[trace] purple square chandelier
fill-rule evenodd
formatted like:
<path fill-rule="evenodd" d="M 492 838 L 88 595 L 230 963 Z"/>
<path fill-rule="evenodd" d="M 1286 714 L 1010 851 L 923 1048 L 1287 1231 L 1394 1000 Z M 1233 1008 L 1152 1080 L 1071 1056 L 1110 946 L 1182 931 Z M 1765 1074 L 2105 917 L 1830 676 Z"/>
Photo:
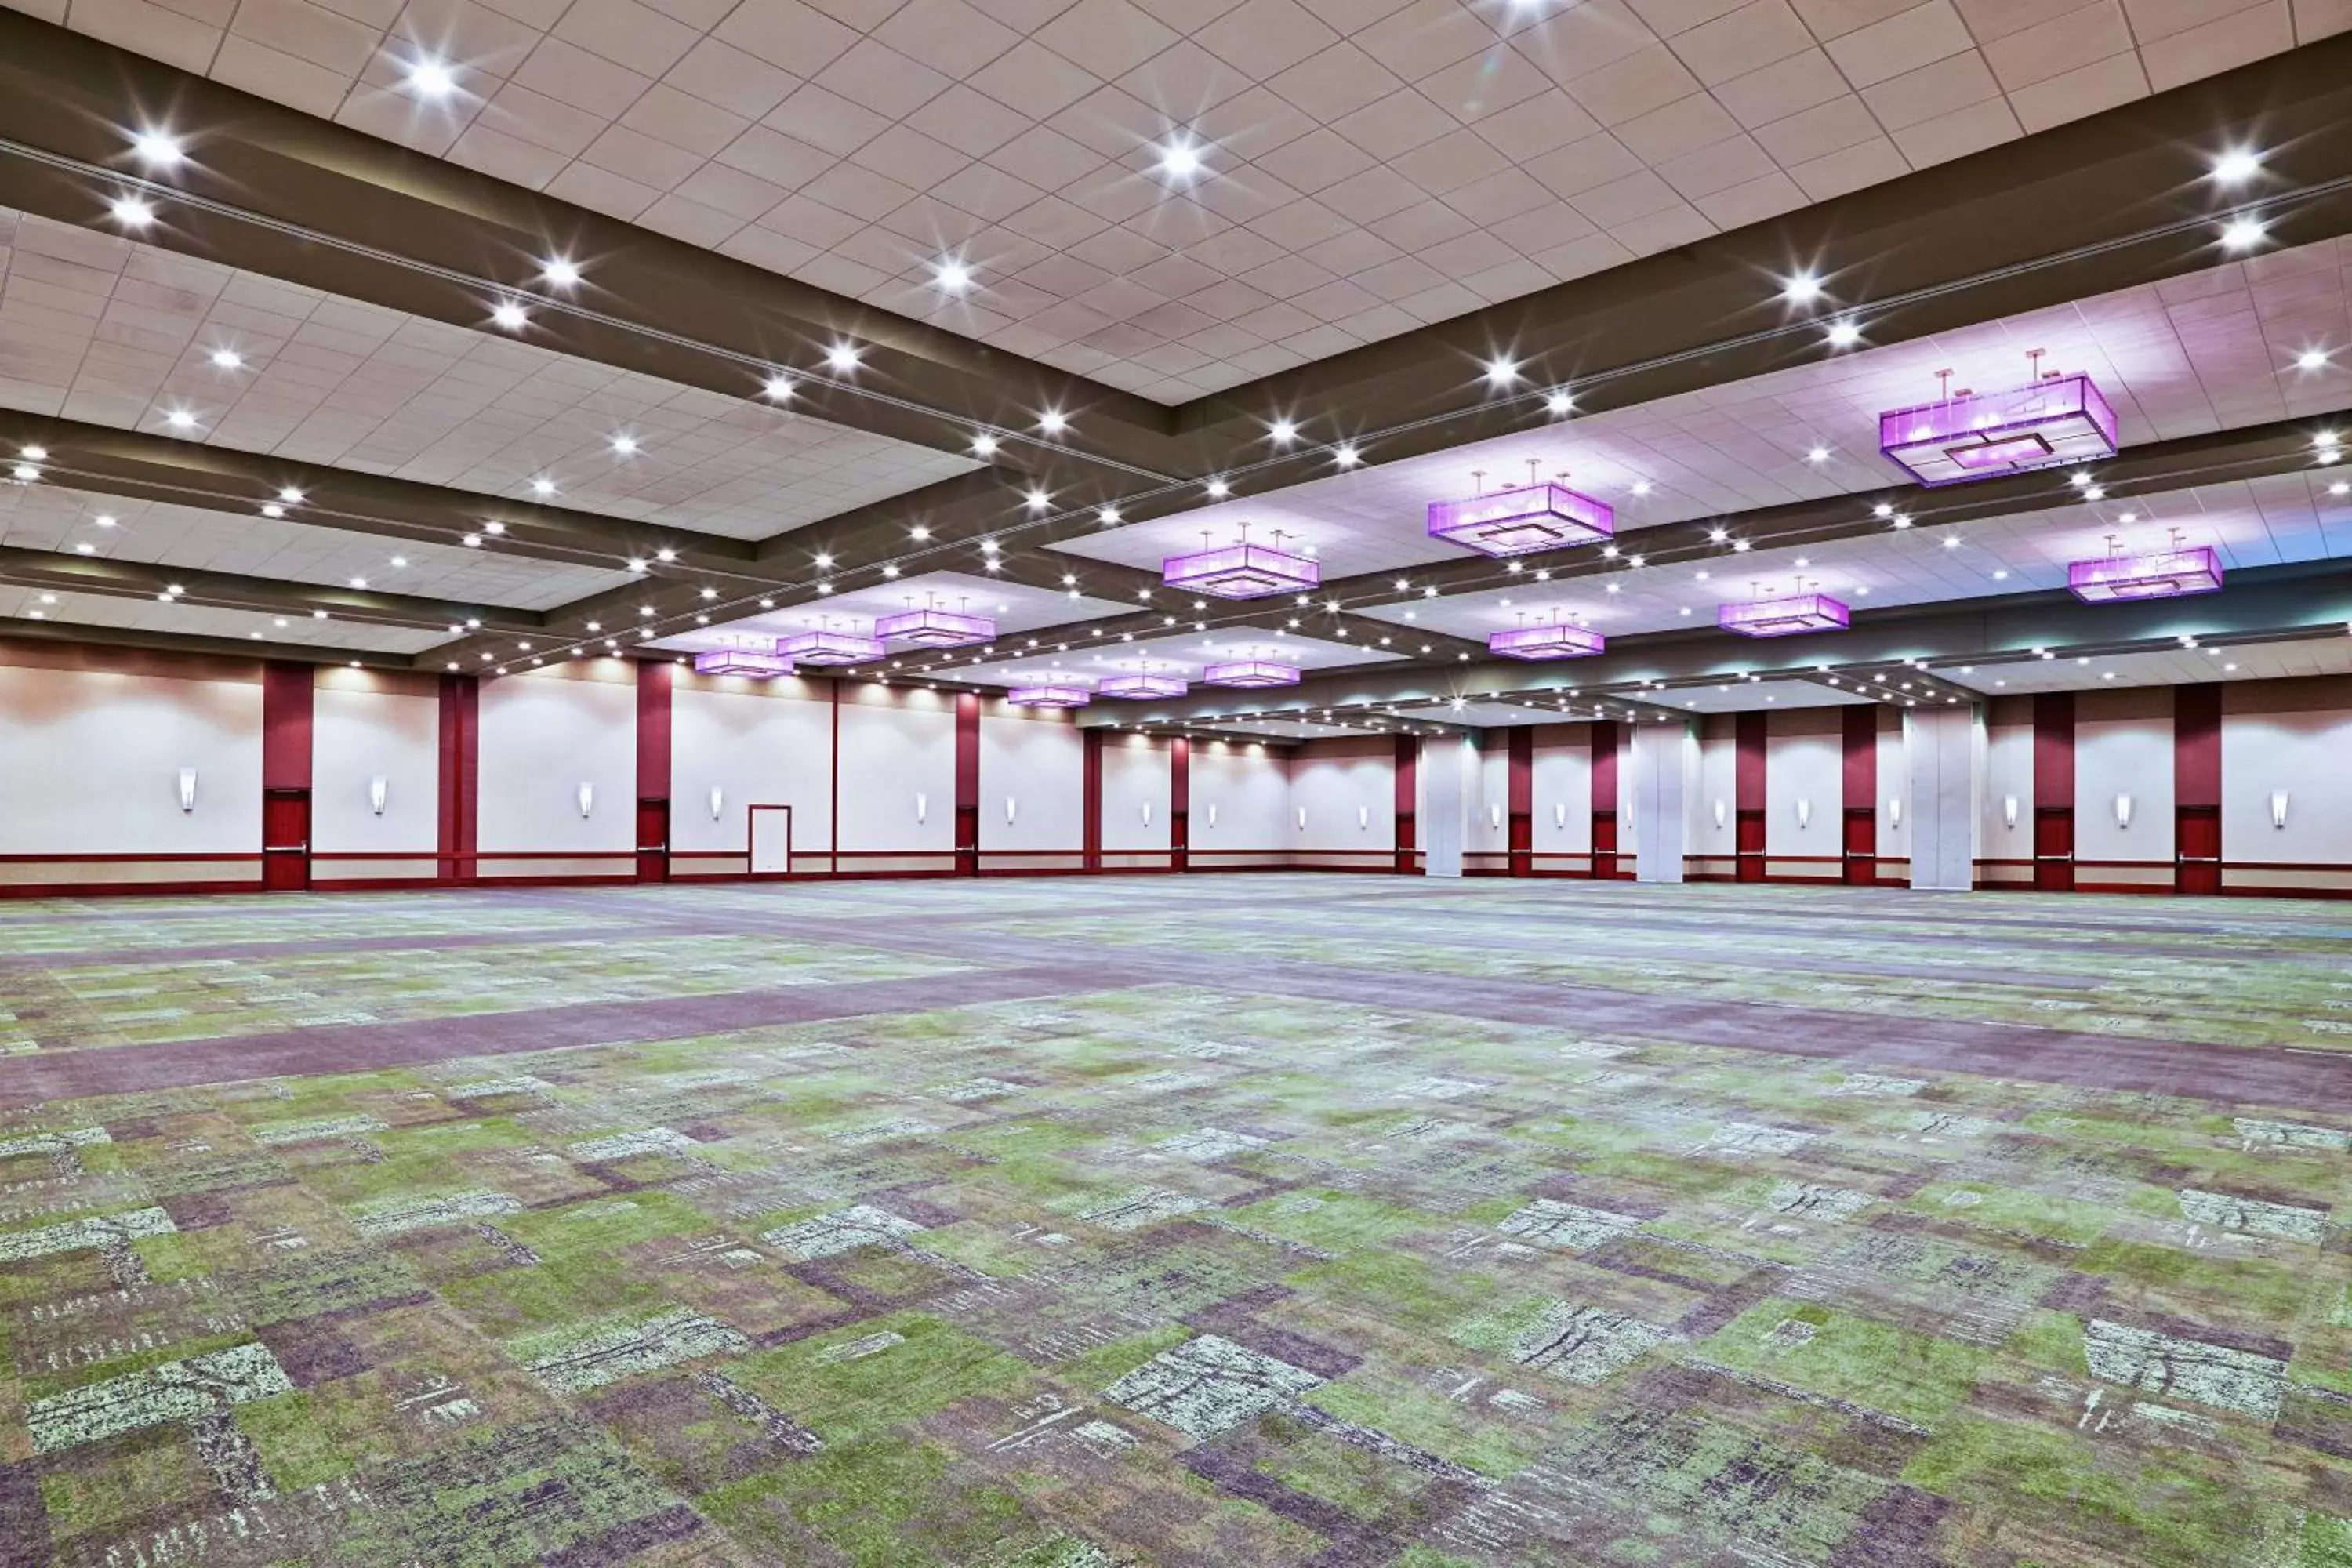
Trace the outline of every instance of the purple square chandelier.
<path fill-rule="evenodd" d="M 1301 675 L 1297 667 L 1255 658 L 1208 665 L 1201 677 L 1204 684 L 1226 688 L 1263 689 L 1300 684 Z"/>
<path fill-rule="evenodd" d="M 1883 454 L 1927 486 L 1935 487 L 2115 456 L 2117 449 L 2117 425 L 2112 406 L 2087 375 L 2051 374 L 2019 388 L 1981 395 L 1964 391 L 1928 404 L 1881 415 L 1881 447 Z M 2035 350 L 2028 357 L 2037 368 L 2042 351 Z"/>
<path fill-rule="evenodd" d="M 777 653 L 740 647 L 728 647 L 697 653 L 692 668 L 698 674 L 742 676 L 761 679 L 793 674 L 795 667 L 793 660 Z"/>
<path fill-rule="evenodd" d="M 1284 536 L 1277 531 L 1276 547 L 1249 542 L 1245 529 L 1242 541 L 1232 545 L 1205 547 L 1202 552 L 1163 558 L 1163 581 L 1171 587 L 1231 599 L 1243 599 L 1312 590 L 1320 584 L 1319 565 L 1316 561 L 1278 547 Z"/>
<path fill-rule="evenodd" d="M 1012 706 L 1050 709 L 1072 709 L 1087 706 L 1091 700 L 1092 693 L 1085 678 L 1055 674 L 1014 686 L 1008 690 L 1005 700 Z"/>
<path fill-rule="evenodd" d="M 1851 623 L 1847 605 L 1817 592 L 1805 591 L 1780 596 L 1759 596 L 1746 603 L 1724 603 L 1718 608 L 1718 626 L 1723 629 L 1748 637 L 1767 637 L 1846 629 Z"/>
<path fill-rule="evenodd" d="M 1605 648 L 1604 636 L 1580 625 L 1563 622 L 1552 622 L 1490 633 L 1486 641 L 1491 654 L 1525 660 L 1546 660 L 1589 657 L 1601 654 Z"/>
<path fill-rule="evenodd" d="M 1529 484 L 1457 500 L 1429 502 L 1426 510 L 1428 535 L 1496 557 L 1509 557 L 1613 538 L 1614 510 L 1605 503 L 1565 487 L 1565 473 L 1553 481 L 1536 481 L 1531 461 Z"/>
<path fill-rule="evenodd" d="M 998 629 L 993 618 L 931 607 L 906 611 L 879 618 L 874 627 L 874 637 L 881 641 L 927 648 L 946 648 L 993 642 Z"/>
<path fill-rule="evenodd" d="M 794 634 L 778 641 L 775 652 L 798 663 L 814 666 L 845 666 L 882 658 L 886 651 L 882 641 L 869 635 L 838 630 L 818 629 Z"/>
<path fill-rule="evenodd" d="M 2069 591 L 2086 602 L 2100 603 L 2175 597 L 2219 591 L 2222 585 L 2222 569 L 2216 552 L 2210 546 L 2183 546 L 2176 531 L 2170 547 L 2161 552 L 2138 554 L 2116 554 L 2113 535 L 2109 539 L 2110 552 L 2106 557 L 2071 562 L 2068 570 Z"/>
<path fill-rule="evenodd" d="M 1178 698 L 1186 695 L 1190 689 L 1188 681 L 1179 676 L 1147 671 L 1109 677 L 1098 681 L 1097 689 L 1100 695 L 1110 698 L 1151 700 Z"/>

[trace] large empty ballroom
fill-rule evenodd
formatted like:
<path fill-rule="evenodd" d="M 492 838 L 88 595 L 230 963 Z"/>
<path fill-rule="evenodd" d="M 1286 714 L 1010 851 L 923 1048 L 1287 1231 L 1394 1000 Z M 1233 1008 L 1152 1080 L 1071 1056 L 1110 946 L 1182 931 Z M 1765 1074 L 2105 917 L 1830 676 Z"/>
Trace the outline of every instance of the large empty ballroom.
<path fill-rule="evenodd" d="M 2352 1568 L 2352 0 L 0 0 L 0 1568 Z"/>

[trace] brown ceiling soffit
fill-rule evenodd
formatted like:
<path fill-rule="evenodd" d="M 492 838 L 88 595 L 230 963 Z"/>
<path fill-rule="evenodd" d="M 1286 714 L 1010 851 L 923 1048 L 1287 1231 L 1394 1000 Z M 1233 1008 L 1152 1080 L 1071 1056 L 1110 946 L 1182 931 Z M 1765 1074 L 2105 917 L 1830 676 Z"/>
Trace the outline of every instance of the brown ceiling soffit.
<path fill-rule="evenodd" d="M 0 547 L 0 582 L 46 590 L 151 599 L 171 596 L 182 604 L 308 616 L 320 608 L 345 621 L 438 630 L 477 617 L 491 627 L 528 631 L 544 624 L 537 612 L 495 608 L 414 596 L 14 547 Z M 184 591 L 171 595 L 166 590 L 175 584 Z"/>
<path fill-rule="evenodd" d="M 0 11 L 0 137 L 69 161 L 138 175 L 127 133 L 152 115 L 188 142 L 190 160 L 163 184 L 242 213 L 329 236 L 353 248 L 325 247 L 235 216 L 165 202 L 147 241 L 326 291 L 467 327 L 485 326 L 488 304 L 472 278 L 554 298 L 538 276 L 551 252 L 577 260 L 588 275 L 570 301 L 614 323 L 538 307 L 525 342 L 732 396 L 757 397 L 767 367 L 794 374 L 794 407 L 825 420 L 929 447 L 963 450 L 973 425 L 1027 431 L 1046 406 L 1087 414 L 1064 444 L 1066 461 L 1092 453 L 1149 466 L 1160 458 L 1171 412 L 1159 404 L 318 119 L 14 11 Z M 67 222 L 107 228 L 100 187 L 81 173 L 15 157 L 0 159 L 0 201 Z M 824 353 L 845 340 L 866 351 L 854 384 L 930 406 L 911 409 L 825 385 Z M 1046 449 L 1007 447 L 1015 463 Z M 458 274 L 443 279 L 398 262 Z"/>
<path fill-rule="evenodd" d="M 1301 421 L 1302 438 L 1320 442 L 1463 411 L 1427 429 L 1384 437 L 1365 450 L 1369 461 L 1430 450 L 1527 427 L 1540 418 L 1540 394 L 1573 384 L 1582 411 L 1621 407 L 1812 362 L 1823 353 L 1820 327 L 1740 342 L 1803 317 L 1823 324 L 1851 311 L 1873 345 L 1902 341 L 2205 268 L 2222 258 L 2214 239 L 2221 214 L 2352 176 L 2352 35 L 2343 35 L 1967 157 L 1204 398 L 1181 411 L 1180 423 L 1202 439 L 1264 451 L 1263 421 L 1278 414 Z M 2352 227 L 2352 207 L 2341 193 L 2266 209 L 2270 248 L 2330 237 Z M 2263 149 L 2263 174 L 2241 190 L 2218 190 L 2207 176 L 2209 159 L 2241 145 Z M 1486 397 L 1482 367 L 1498 352 L 1520 361 L 1519 396 Z M 1799 269 L 1817 272 L 1829 295 L 1799 313 L 1779 298 L 1782 282 Z"/>
<path fill-rule="evenodd" d="M 1602 657 L 1537 666 L 1498 659 L 1431 673 L 1361 666 L 1318 674 L 1263 704 L 1195 695 L 1172 707 L 1181 716 L 1307 707 L 1441 703 L 1458 696 L 1471 700 L 1605 693 L 1612 702 L 1640 692 L 1617 689 L 1648 681 L 1672 683 L 1734 678 L 1751 671 L 1766 679 L 1792 678 L 1807 670 L 1885 668 L 1912 657 L 1944 663 L 2028 658 L 2042 647 L 2096 655 L 2178 646 L 2184 635 L 2210 644 L 2341 634 L 2352 618 L 2352 570 L 2336 562 L 2234 572 L 2227 593 L 2188 600 L 2085 605 L 2062 590 L 1857 613 L 1849 631 L 1759 643 L 1706 627 L 1616 637 Z"/>
<path fill-rule="evenodd" d="M 119 671 L 126 666 L 118 650 L 130 649 L 222 660 L 239 671 L 253 671 L 265 660 L 324 666 L 357 663 L 378 669 L 406 669 L 408 657 L 343 648 L 333 648 L 54 621 L 12 621 L 0 637 L 0 654 L 11 642 L 89 648 L 89 658 L 74 661 L 74 668 Z M 216 679 L 230 675 L 226 667 L 213 673 Z M 184 672 L 200 679 L 205 671 L 198 668 Z"/>

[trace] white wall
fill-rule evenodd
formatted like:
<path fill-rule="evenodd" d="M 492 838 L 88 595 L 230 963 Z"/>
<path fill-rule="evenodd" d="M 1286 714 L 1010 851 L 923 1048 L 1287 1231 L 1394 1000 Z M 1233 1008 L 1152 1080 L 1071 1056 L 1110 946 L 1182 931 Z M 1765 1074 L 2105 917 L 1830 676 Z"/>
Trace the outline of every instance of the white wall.
<path fill-rule="evenodd" d="M 2224 712 L 2221 729 L 2223 801 L 2221 818 L 2223 859 L 2231 861 L 2338 865 L 2352 864 L 2352 710 L 2322 709 L 2263 713 Z M 2288 792 L 2286 826 L 2273 827 L 2270 796 L 2280 789 Z"/>
<path fill-rule="evenodd" d="M 2171 862 L 2174 855 L 2174 735 L 2168 714 L 2085 722 L 2078 710 L 2075 736 L 2075 856 L 2078 860 L 2135 860 Z M 2120 793 L 2133 797 L 2129 827 L 2117 826 L 2115 800 Z M 2338 753 L 2338 773 L 2352 766 L 2352 753 Z M 2105 880 L 2095 868 L 2083 873 L 2083 880 Z M 2169 691 L 2158 691 L 2156 696 L 2169 701 Z"/>
<path fill-rule="evenodd" d="M 833 802 L 831 709 L 824 689 L 795 679 L 760 682 L 739 677 L 693 676 L 681 672 L 672 696 L 670 844 L 676 851 L 748 851 L 748 808 L 754 804 L 791 805 L 794 851 L 821 851 L 829 847 Z M 722 791 L 720 816 L 712 818 L 709 795 L 715 784 Z"/>
<path fill-rule="evenodd" d="M 979 843 L 982 850 L 1034 850 L 1082 851 L 1085 838 L 1083 742 L 1076 727 L 1063 717 L 1030 718 L 983 712 L 980 725 Z M 1013 821 L 1007 822 L 1007 800 L 1013 804 Z"/>
<path fill-rule="evenodd" d="M 436 696 L 384 689 L 369 671 L 322 670 L 314 692 L 310 841 L 314 859 L 341 853 L 415 851 L 428 856 L 437 848 L 439 830 L 439 704 Z M 370 805 L 370 782 L 378 775 L 386 779 L 384 811 L 379 816 Z M 364 868 L 353 868 L 348 874 L 365 875 Z"/>
<path fill-rule="evenodd" d="M 1101 784 L 1102 848 L 1107 853 L 1168 849 L 1171 842 L 1171 756 L 1165 742 L 1155 742 L 1139 734 L 1114 733 L 1103 743 Z M 1195 806 L 1194 833 L 1198 832 L 1199 807 Z M 1147 806 L 1150 821 L 1144 820 Z"/>
<path fill-rule="evenodd" d="M 1906 795 L 1909 785 L 1909 764 L 1905 731 L 1898 725 L 1889 726 L 1883 721 L 1889 715 L 1883 711 L 1874 717 L 1881 721 L 1876 736 L 1874 798 L 1875 836 L 1874 853 L 1882 858 L 1905 859 L 1912 853 L 1908 827 L 1893 822 L 1888 801 L 1904 795 L 1906 826 L 1911 805 Z M 1899 868 L 1889 868 L 1889 876 L 1899 875 Z"/>
<path fill-rule="evenodd" d="M 1540 853 L 1581 854 L 1590 851 L 1591 799 L 1589 726 L 1580 725 L 1540 731 L 1531 767 L 1534 817 L 1532 847 Z M 1556 871 L 1581 869 L 1574 862 L 1538 862 L 1536 868 Z M 1552 744 L 1542 743 L 1546 737 L 1564 734 L 1565 738 Z"/>
<path fill-rule="evenodd" d="M 1296 847 L 1315 850 L 1394 850 L 1394 757 L 1383 737 L 1379 748 L 1349 746 L 1333 755 L 1330 751 L 1308 751 L 1292 758 L 1290 799 L 1294 814 L 1302 807 L 1307 814 L 1304 832 L 1294 830 L 1291 841 Z"/>
<path fill-rule="evenodd" d="M 0 852 L 23 854 L 257 853 L 261 846 L 262 687 L 253 680 L 169 679 L 142 674 L 0 666 Z M 255 874 L 243 867 L 194 865 L 174 868 L 174 880 L 236 880 Z M 196 803 L 192 813 L 179 809 L 178 774 L 186 766 L 198 771 Z"/>
<path fill-rule="evenodd" d="M 1988 731 L 1987 763 L 1979 852 L 1984 859 L 2031 861 L 2034 852 L 2034 733 L 2030 722 L 1992 726 Z M 2017 818 L 2013 829 L 2005 822 L 2005 800 L 2015 799 Z"/>
<path fill-rule="evenodd" d="M 840 717 L 840 847 L 844 850 L 901 850 L 951 851 L 954 846 L 955 722 L 952 698 L 936 692 L 852 686 L 844 689 Z M 928 798 L 924 821 L 917 822 L 917 794 Z M 997 800 L 994 809 L 1001 822 L 1003 802 Z M 845 871 L 859 868 L 855 861 L 844 863 Z"/>
<path fill-rule="evenodd" d="M 499 851 L 626 852 L 634 850 L 635 831 L 635 691 L 633 665 L 618 660 L 599 660 L 486 681 L 479 694 L 478 848 L 487 858 Z M 581 816 L 575 793 L 583 781 L 594 789 L 590 816 Z"/>
<path fill-rule="evenodd" d="M 1843 731 L 1832 728 L 1820 733 L 1767 733 L 1765 751 L 1766 787 L 1766 856 L 1840 856 L 1842 849 L 1843 775 Z M 1810 819 L 1801 826 L 1798 808 L 1800 800 L 1810 800 Z M 1817 868 L 1806 874 L 1833 875 L 1830 868 Z"/>
<path fill-rule="evenodd" d="M 1257 747 L 1210 742 L 1193 744 L 1189 761 L 1189 847 L 1198 850 L 1287 851 L 1297 846 L 1301 837 L 1288 811 L 1289 782 L 1285 762 Z M 1214 825 L 1210 821 L 1212 805 L 1216 808 Z"/>
<path fill-rule="evenodd" d="M 1687 854 L 1721 860 L 1734 858 L 1737 848 L 1737 747 L 1735 732 L 1727 726 L 1700 742 L 1696 781 L 1690 812 L 1691 834 Z M 1722 806 L 1722 825 L 1716 824 L 1717 805 Z"/>
<path fill-rule="evenodd" d="M 1475 795 L 1468 803 L 1469 819 L 1465 832 L 1464 849 L 1469 855 L 1502 855 L 1508 849 L 1508 769 L 1507 731 L 1496 728 L 1481 736 L 1485 747 L 1477 756 Z"/>

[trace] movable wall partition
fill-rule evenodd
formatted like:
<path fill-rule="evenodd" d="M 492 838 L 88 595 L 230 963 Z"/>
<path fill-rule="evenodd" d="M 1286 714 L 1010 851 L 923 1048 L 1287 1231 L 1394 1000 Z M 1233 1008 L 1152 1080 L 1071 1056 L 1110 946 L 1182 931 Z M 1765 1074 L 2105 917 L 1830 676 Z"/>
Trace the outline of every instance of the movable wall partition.
<path fill-rule="evenodd" d="M 2044 694 L 1925 714 L 1861 704 L 1697 718 L 1636 750 L 1630 723 L 1573 722 L 1486 730 L 1471 739 L 1370 733 L 1289 745 L 1141 734 L 984 699 L 867 681 L 702 677 L 672 663 L 581 659 L 498 680 L 0 639 L 0 893 L 297 889 L 833 876 L 939 876 L 1292 869 L 1631 879 L 1648 849 L 1652 880 L 1686 879 L 2140 892 L 2352 895 L 2352 678 L 2329 677 Z"/>

